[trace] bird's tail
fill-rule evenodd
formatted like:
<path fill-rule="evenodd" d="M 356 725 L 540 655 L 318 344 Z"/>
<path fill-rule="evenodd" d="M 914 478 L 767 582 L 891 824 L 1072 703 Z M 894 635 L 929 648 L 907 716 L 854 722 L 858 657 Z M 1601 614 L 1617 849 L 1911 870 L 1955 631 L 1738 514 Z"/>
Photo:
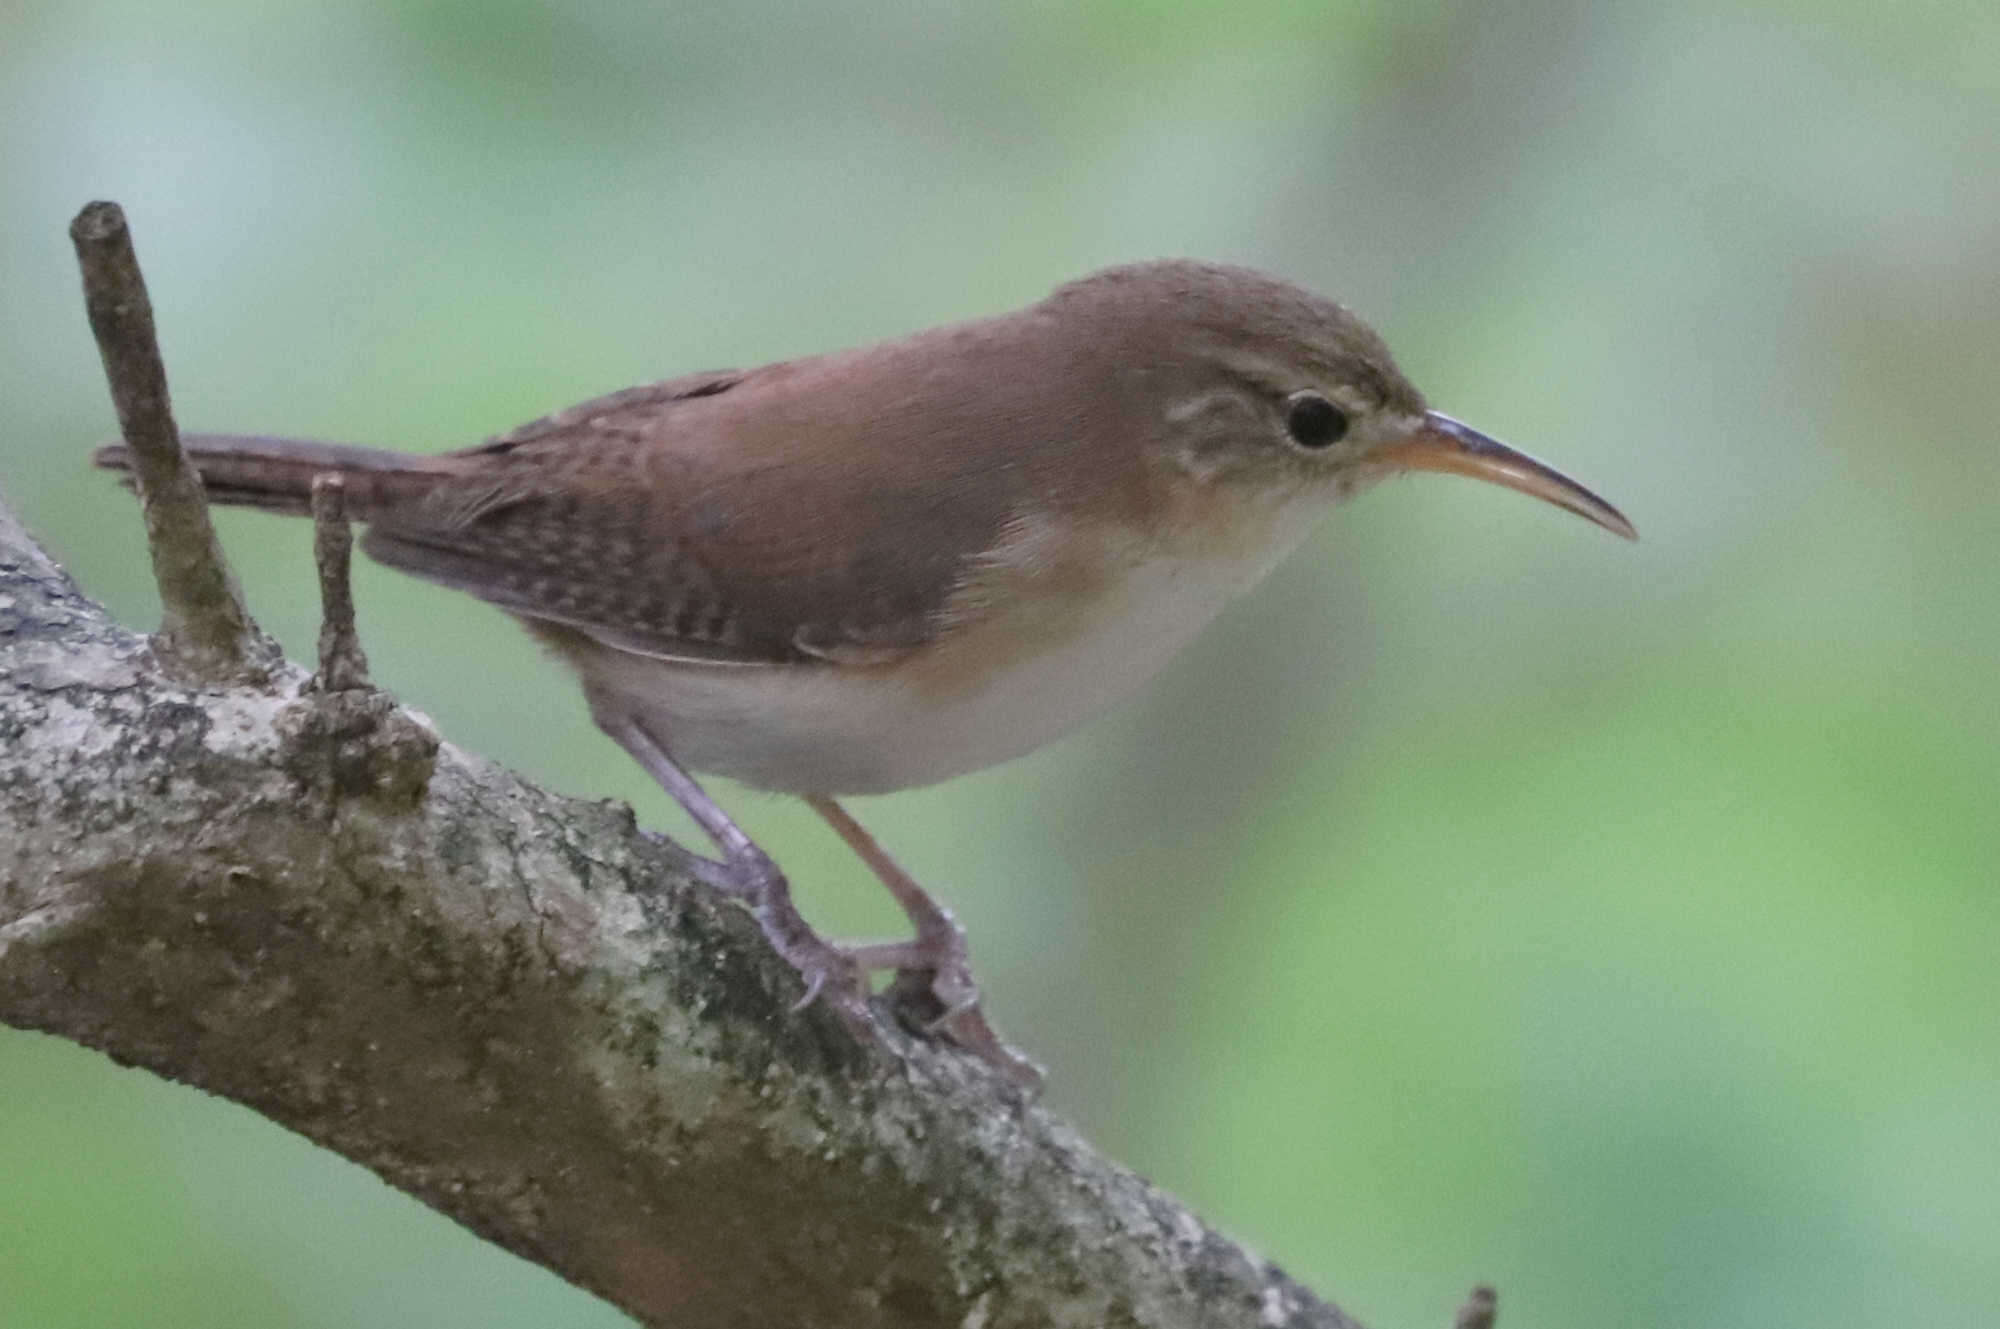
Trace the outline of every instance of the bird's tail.
<path fill-rule="evenodd" d="M 348 515 L 364 521 L 385 507 L 419 498 L 447 472 L 437 458 L 322 442 L 251 435 L 195 434 L 182 436 L 183 448 L 200 474 L 210 501 L 294 514 L 308 513 L 314 477 L 332 472 L 344 478 Z M 132 483 L 130 450 L 120 443 L 99 448 L 93 455 L 95 465 L 122 473 L 129 488 Z"/>

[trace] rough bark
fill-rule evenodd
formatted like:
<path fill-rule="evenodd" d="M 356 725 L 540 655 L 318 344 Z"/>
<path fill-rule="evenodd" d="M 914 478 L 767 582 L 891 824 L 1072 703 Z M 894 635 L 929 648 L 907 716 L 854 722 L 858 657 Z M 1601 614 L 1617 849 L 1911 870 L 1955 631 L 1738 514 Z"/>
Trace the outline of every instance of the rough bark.
<path fill-rule="evenodd" d="M 296 666 L 275 667 L 264 684 L 191 686 L 164 669 L 151 641 L 110 623 L 0 507 L 0 1021 L 56 1034 L 244 1104 L 357 1162 L 485 1236 L 659 1326 L 1352 1325 L 1348 1319 L 1130 1173 L 1095 1155 L 1073 1132 L 967 1057 L 906 1037 L 885 1016 L 869 1041 L 815 1008 L 790 1012 L 799 987 L 741 911 L 687 879 L 679 849 L 637 829 L 628 808 L 557 798 L 437 739 L 428 722 L 369 689 L 319 690 Z"/>

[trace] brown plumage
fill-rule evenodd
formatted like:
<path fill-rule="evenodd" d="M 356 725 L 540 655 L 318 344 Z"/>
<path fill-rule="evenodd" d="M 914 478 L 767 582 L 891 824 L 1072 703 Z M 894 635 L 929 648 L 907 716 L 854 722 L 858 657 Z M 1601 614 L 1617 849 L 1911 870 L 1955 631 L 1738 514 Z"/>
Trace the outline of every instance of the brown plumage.
<path fill-rule="evenodd" d="M 609 645 L 662 657 L 744 664 L 887 661 L 964 622 L 945 609 L 1011 521 L 1079 513 L 1140 520 L 1160 476 L 1139 462 L 1156 434 L 1154 383 L 1200 366 L 1199 348 L 1167 333 L 1183 328 L 1225 340 L 1242 331 L 1241 284 L 1262 283 L 1257 342 L 1313 346 L 1312 368 L 1365 382 L 1376 396 L 1422 406 L 1372 332 L 1329 302 L 1239 269 L 1179 262 L 1110 270 L 1060 288 L 1039 306 L 862 348 L 740 371 L 700 373 L 589 400 L 463 451 L 425 456 L 261 436 L 193 434 L 185 442 L 215 501 L 303 514 L 314 473 L 336 470 L 348 478 L 349 511 L 370 525 L 362 546 L 386 565 L 474 594 L 525 618 L 577 629 Z M 100 450 L 99 465 L 123 467 L 122 448 Z M 868 466 L 855 467 L 852 440 L 866 437 Z"/>

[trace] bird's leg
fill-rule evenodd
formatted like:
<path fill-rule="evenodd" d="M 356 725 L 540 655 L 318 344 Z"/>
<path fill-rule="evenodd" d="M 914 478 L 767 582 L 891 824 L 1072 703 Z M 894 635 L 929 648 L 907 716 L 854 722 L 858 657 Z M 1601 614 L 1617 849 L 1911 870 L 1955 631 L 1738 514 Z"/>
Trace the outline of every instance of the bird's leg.
<path fill-rule="evenodd" d="M 978 1008 L 978 991 L 970 973 L 962 928 L 833 800 L 811 796 L 807 800 L 859 854 L 899 901 L 915 927 L 916 936 L 909 942 L 842 946 L 823 938 L 797 913 L 786 879 L 773 860 L 725 812 L 635 716 L 593 704 L 598 726 L 620 744 L 690 815 L 723 853 L 719 861 L 688 854 L 690 872 L 703 882 L 748 903 L 774 949 L 799 973 L 807 986 L 798 1009 L 821 997 L 863 1032 L 869 1028 L 867 972 L 895 968 L 942 1008 L 930 1024 L 1022 1086 L 1039 1089 L 1041 1069 L 1001 1041 Z"/>
<path fill-rule="evenodd" d="M 691 869 L 701 881 L 747 902 L 774 949 L 800 974 L 807 987 L 795 1010 L 823 997 L 842 1015 L 865 1030 L 869 1025 L 865 969 L 847 950 L 819 936 L 796 910 L 786 879 L 775 863 L 670 755 L 637 718 L 617 712 L 598 712 L 597 722 L 684 808 L 723 853 L 720 861 L 692 856 Z"/>
<path fill-rule="evenodd" d="M 926 1025 L 992 1064 L 1011 1079 L 1030 1088 L 1039 1088 L 1041 1069 L 998 1037 L 979 1007 L 979 990 L 971 972 L 964 930 L 950 912 L 917 883 L 839 803 L 824 795 L 805 795 L 805 800 L 869 867 L 897 901 L 913 926 L 914 936 L 908 941 L 847 946 L 845 951 L 866 970 L 898 969 L 897 985 L 912 987 L 936 1003 Z"/>
<path fill-rule="evenodd" d="M 868 970 L 894 969 L 923 976 L 942 1009 L 939 1022 L 977 1005 L 979 993 L 971 974 L 964 931 L 952 914 L 895 862 L 880 845 L 836 800 L 822 795 L 804 795 L 804 800 L 830 825 L 888 889 L 915 929 L 910 941 L 849 945 L 848 950 Z"/>

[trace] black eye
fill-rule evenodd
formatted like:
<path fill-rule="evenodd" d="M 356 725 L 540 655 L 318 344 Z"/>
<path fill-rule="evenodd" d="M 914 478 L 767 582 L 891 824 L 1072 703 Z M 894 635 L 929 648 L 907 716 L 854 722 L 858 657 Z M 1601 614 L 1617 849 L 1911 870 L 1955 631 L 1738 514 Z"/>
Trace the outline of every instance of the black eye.
<path fill-rule="evenodd" d="M 1329 446 L 1343 438 L 1349 426 L 1348 416 L 1325 397 L 1313 391 L 1302 391 L 1289 397 L 1286 425 L 1291 439 L 1301 447 L 1315 450 Z"/>

